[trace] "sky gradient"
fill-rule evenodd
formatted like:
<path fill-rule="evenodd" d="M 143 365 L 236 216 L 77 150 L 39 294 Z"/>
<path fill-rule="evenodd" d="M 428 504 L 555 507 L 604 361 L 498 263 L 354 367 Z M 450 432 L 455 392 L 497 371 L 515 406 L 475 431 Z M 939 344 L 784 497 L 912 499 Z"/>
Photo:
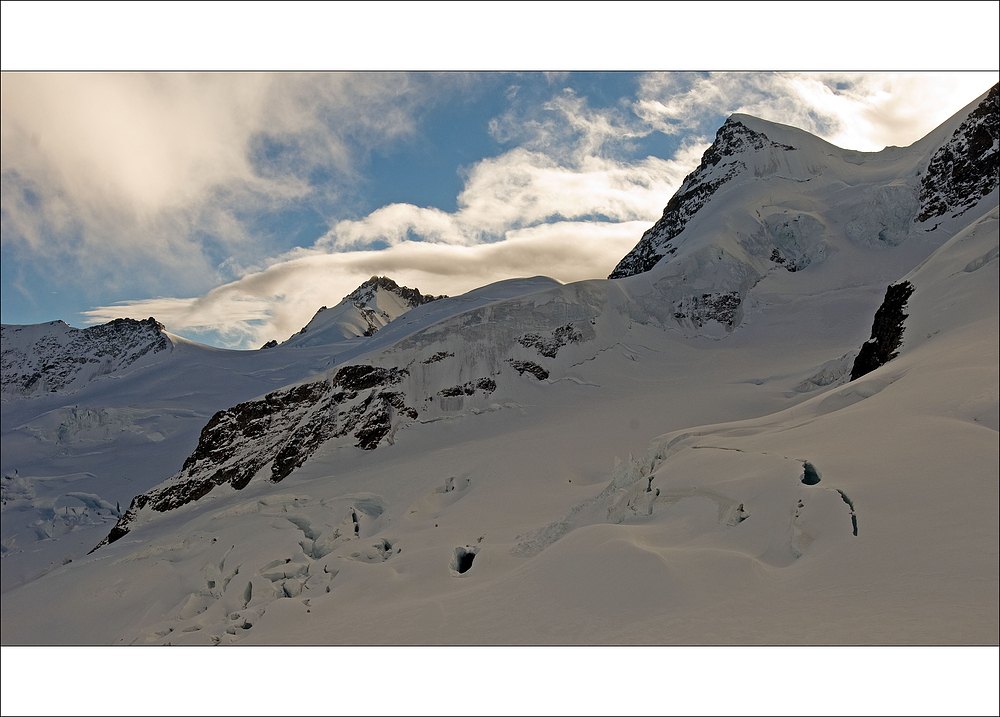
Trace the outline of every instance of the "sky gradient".
<path fill-rule="evenodd" d="M 2 89 L 2 322 L 23 324 L 62 319 L 77 327 L 121 317 L 156 317 L 173 333 L 226 348 L 255 348 L 271 339 L 284 340 L 303 326 L 321 304 L 331 306 L 373 274 L 385 275 L 426 293 L 455 295 L 498 279 L 543 274 L 563 282 L 605 277 L 652 223 L 730 113 L 742 112 L 803 128 L 839 146 L 868 151 L 914 142 L 997 82 L 997 71 L 956 72 L 756 71 L 632 71 L 463 71 L 477 61 L 435 72 L 10 72 L 6 48 Z M 390 59 L 390 68 L 406 69 L 411 62 Z"/>

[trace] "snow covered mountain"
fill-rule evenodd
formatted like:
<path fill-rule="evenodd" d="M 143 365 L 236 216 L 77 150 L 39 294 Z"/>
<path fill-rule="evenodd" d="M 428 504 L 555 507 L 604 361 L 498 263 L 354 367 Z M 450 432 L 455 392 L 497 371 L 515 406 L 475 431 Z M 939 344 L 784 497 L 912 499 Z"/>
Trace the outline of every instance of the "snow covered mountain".
<path fill-rule="evenodd" d="M 213 376 L 177 369 L 155 390 L 144 380 L 144 405 L 167 405 L 232 375 L 233 387 L 199 403 L 199 433 L 186 432 L 124 509 L 96 490 L 71 505 L 65 485 L 38 496 L 76 469 L 133 478 L 149 460 L 95 462 L 79 449 L 62 462 L 34 447 L 45 434 L 38 406 L 63 417 L 62 395 L 4 401 L 4 642 L 11 643 L 183 644 L 696 643 L 997 643 L 998 633 L 998 324 L 1000 217 L 997 166 L 997 87 L 912 146 L 867 153 L 844 150 L 794 128 L 739 114 L 730 118 L 658 220 L 608 278 L 565 285 L 541 277 L 505 282 L 430 303 L 376 277 L 281 346 L 257 352 L 218 352 Z M 60 536 L 8 535 L 9 513 L 66 523 L 74 515 L 102 513 L 100 525 L 65 532 L 96 538 L 84 549 Z M 124 395 L 97 392 L 117 381 L 92 381 L 72 399 L 138 412 Z M 174 365 L 209 364 L 209 349 L 188 345 Z M 161 409 L 151 425 L 170 425 Z"/>
<path fill-rule="evenodd" d="M 323 345 L 358 337 L 370 337 L 387 324 L 413 308 L 446 297 L 423 295 L 417 290 L 399 286 L 390 278 L 373 276 L 345 298 L 334 308 L 321 307 L 307 325 L 280 345 L 298 347 Z"/>
<path fill-rule="evenodd" d="M 95 378 L 122 371 L 146 356 L 172 349 L 171 344 L 164 333 L 163 325 L 150 318 L 144 321 L 118 319 L 107 324 L 82 330 L 73 328 L 61 321 L 32 326 L 1 326 L 0 331 L 2 378 L 0 386 L 4 398 L 22 398 L 45 392 L 74 392 Z"/>
<path fill-rule="evenodd" d="M 875 154 L 844 150 L 797 129 L 738 114 L 730 117 L 717 133 L 716 140 L 667 205 L 661 218 L 608 276 L 613 279 L 636 276 L 656 268 L 654 298 L 688 333 L 718 335 L 720 327 L 730 331 L 744 316 L 747 298 L 757 284 L 777 268 L 793 272 L 824 261 L 833 253 L 856 247 L 892 247 L 958 218 L 997 191 L 1000 156 L 997 147 L 997 87 L 992 88 L 982 99 L 928 136 L 908 148 L 889 147 Z"/>

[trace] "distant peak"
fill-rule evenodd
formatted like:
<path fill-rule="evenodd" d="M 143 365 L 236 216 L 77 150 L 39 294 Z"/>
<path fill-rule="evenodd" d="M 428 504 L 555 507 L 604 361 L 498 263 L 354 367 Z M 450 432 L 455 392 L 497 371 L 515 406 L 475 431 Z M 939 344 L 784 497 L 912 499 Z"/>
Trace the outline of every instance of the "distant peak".
<path fill-rule="evenodd" d="M 378 276 L 373 276 L 344 298 L 358 304 L 367 304 L 374 296 L 376 291 L 380 289 L 395 294 L 401 298 L 412 308 L 446 297 L 421 294 L 418 289 L 399 286 L 395 281 L 388 277 Z"/>
<path fill-rule="evenodd" d="M 309 334 L 307 341 L 312 342 L 360 336 L 371 336 L 388 323 L 409 310 L 430 302 L 446 297 L 421 294 L 418 289 L 399 286 L 391 277 L 373 276 L 350 293 L 338 304 L 331 308 L 324 306 L 319 309 L 310 321 L 295 336 Z M 386 293 L 395 296 L 398 300 L 385 301 Z M 331 327 L 336 327 L 332 334 L 328 333 Z M 295 345 L 304 345 L 298 339 Z M 338 338 L 330 339 L 331 335 Z"/>
<path fill-rule="evenodd" d="M 21 339 L 23 327 L 5 327 L 1 332 L 3 374 L 0 389 L 4 397 L 22 398 L 45 393 L 72 393 L 91 380 L 126 368 L 145 355 L 172 350 L 172 345 L 164 332 L 164 326 L 153 317 L 143 320 L 121 318 L 83 329 L 70 328 L 62 320 L 40 325 L 56 329 L 60 338 L 54 341 L 52 333 L 40 332 Z"/>
<path fill-rule="evenodd" d="M 127 318 L 117 318 L 104 325 L 107 326 L 122 329 L 130 327 L 144 328 L 156 331 L 165 331 L 165 325 L 160 322 L 153 317 L 142 320 L 138 320 Z"/>
<path fill-rule="evenodd" d="M 399 285 L 389 277 L 384 277 L 375 275 L 363 283 L 345 298 L 354 299 L 367 295 L 372 291 L 380 288 L 394 293 L 398 293 L 400 289 Z"/>

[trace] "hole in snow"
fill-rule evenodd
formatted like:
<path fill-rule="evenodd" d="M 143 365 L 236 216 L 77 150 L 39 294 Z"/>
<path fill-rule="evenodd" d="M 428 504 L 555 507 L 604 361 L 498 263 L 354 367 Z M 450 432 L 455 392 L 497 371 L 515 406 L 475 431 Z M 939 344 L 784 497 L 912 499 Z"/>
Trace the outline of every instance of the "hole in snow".
<path fill-rule="evenodd" d="M 475 548 L 462 548 L 460 547 L 455 549 L 455 554 L 451 565 L 452 569 L 461 574 L 465 573 L 471 568 L 474 559 L 478 550 Z"/>
<path fill-rule="evenodd" d="M 817 485 L 820 481 L 820 475 L 814 466 L 810 462 L 806 461 L 804 463 L 804 472 L 800 482 L 806 485 Z"/>

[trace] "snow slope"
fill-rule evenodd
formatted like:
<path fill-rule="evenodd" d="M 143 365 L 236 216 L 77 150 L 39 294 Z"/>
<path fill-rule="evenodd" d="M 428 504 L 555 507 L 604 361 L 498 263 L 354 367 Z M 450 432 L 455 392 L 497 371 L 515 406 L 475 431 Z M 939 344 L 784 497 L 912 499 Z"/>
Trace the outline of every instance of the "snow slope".
<path fill-rule="evenodd" d="M 3 451 L 0 466 L 2 474 L 2 591 L 7 591 L 87 553 L 107 534 L 134 496 L 148 490 L 170 476 L 197 445 L 200 430 L 215 412 L 324 370 L 367 350 L 366 342 L 387 343 L 456 312 L 559 283 L 547 279 L 503 281 L 462 296 L 420 304 L 406 320 L 390 324 L 383 336 L 342 338 L 336 321 L 313 327 L 313 336 L 326 332 L 332 342 L 316 346 L 288 344 L 262 351 L 227 351 L 201 345 L 166 332 L 154 321 L 121 320 L 79 331 L 60 322 L 30 326 L 3 326 L 4 385 L 10 387 L 1 403 Z M 396 297 L 379 282 L 365 283 L 350 296 L 372 294 L 386 306 Z"/>
<path fill-rule="evenodd" d="M 996 177 L 988 174 L 990 148 L 966 139 L 996 111 L 995 88 L 918 143 L 868 154 L 842 150 L 792 128 L 736 115 L 672 208 L 684 227 L 650 230 L 621 278 L 562 285 L 536 277 L 412 308 L 367 340 L 328 345 L 307 372 L 275 359 L 288 379 L 218 409 L 163 480 L 136 495 L 100 548 L 3 593 L 3 639 L 6 644 L 997 644 L 998 638 L 998 220 Z M 910 284 L 898 357 L 851 382 L 851 370 L 890 284 Z M 978 200 L 935 184 L 934 197 L 948 197 L 946 212 L 922 220 L 922 178 L 945 149 L 987 169 Z M 304 350 L 285 346 L 247 355 L 298 358 Z M 75 423 L 100 431 L 100 419 L 77 417 Z"/>

